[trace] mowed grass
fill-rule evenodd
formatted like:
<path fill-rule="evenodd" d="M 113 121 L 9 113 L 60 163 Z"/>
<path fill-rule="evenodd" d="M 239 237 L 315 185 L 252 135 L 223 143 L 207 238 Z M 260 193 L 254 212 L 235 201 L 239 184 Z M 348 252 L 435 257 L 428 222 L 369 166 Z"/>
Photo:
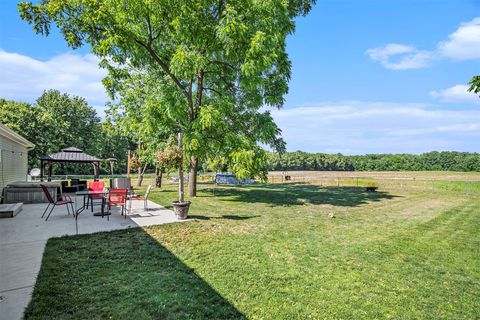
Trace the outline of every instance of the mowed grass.
<path fill-rule="evenodd" d="M 26 319 L 334 319 L 480 319 L 480 228 L 480 200 L 478 196 L 444 192 L 440 194 L 424 191 L 406 189 L 368 193 L 359 188 L 343 187 L 323 187 L 302 183 L 226 187 L 200 186 L 198 198 L 192 199 L 191 216 L 196 221 L 146 228 L 53 239 L 49 240 L 31 303 L 26 312 Z M 153 191 L 152 200 L 167 206 L 175 197 L 175 187 L 167 185 L 165 189 Z"/>

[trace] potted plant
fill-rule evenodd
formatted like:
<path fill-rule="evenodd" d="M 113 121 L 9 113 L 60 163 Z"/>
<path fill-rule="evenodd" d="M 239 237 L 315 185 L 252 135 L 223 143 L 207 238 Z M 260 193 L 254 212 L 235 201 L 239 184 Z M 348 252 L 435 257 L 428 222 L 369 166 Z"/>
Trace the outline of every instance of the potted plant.
<path fill-rule="evenodd" d="M 187 219 L 188 215 L 189 208 L 191 201 L 184 201 L 184 188 L 183 155 L 183 141 L 182 133 L 178 133 L 178 147 L 172 146 L 167 147 L 162 151 L 157 152 L 157 160 L 160 165 L 166 167 L 178 168 L 179 176 L 178 199 L 177 201 L 173 201 L 172 203 L 175 213 L 178 218 L 182 220 Z"/>

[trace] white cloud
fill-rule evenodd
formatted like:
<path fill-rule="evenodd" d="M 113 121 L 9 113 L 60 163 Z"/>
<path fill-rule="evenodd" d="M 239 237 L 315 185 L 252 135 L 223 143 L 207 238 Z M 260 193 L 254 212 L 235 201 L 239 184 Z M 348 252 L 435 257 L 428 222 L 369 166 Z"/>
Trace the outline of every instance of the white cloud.
<path fill-rule="evenodd" d="M 433 61 L 437 59 L 450 59 L 454 61 L 480 59 L 480 16 L 471 21 L 461 24 L 456 31 L 449 35 L 446 41 L 439 42 L 434 50 L 420 50 L 413 46 L 401 44 L 393 43 L 383 46 L 367 50 L 366 53 L 372 60 L 380 62 L 385 68 L 395 70 L 403 70 L 424 68 L 430 66 Z"/>
<path fill-rule="evenodd" d="M 395 70 L 400 70 L 417 69 L 427 67 L 433 58 L 433 56 L 431 52 L 417 50 L 416 47 L 392 43 L 383 47 L 379 47 L 367 50 L 366 52 L 372 60 L 380 62 L 385 68 Z M 398 60 L 392 61 L 393 56 Z"/>
<path fill-rule="evenodd" d="M 402 152 L 417 153 L 433 150 L 447 150 L 478 151 L 478 141 L 480 137 L 480 110 L 444 110 L 431 105 L 415 103 L 404 104 L 380 102 L 345 101 L 343 102 L 321 103 L 314 105 L 272 111 L 272 115 L 283 131 L 289 150 L 302 150 L 314 152 L 341 152 L 349 154 L 392 152 Z M 22 101 L 34 101 L 44 90 L 52 88 L 84 97 L 101 112 L 104 104 L 108 98 L 100 81 L 107 73 L 98 67 L 98 59 L 92 55 L 61 54 L 45 61 L 40 61 L 24 55 L 6 52 L 0 49 L 0 97 Z M 441 102 L 458 101 L 465 91 L 466 87 L 456 86 L 440 91 L 434 91 L 430 94 Z M 391 54 L 419 54 L 409 46 L 390 46 L 386 52 L 374 52 L 379 61 Z M 472 101 L 478 98 L 471 94 Z"/>
<path fill-rule="evenodd" d="M 273 117 L 282 130 L 289 151 L 302 150 L 313 152 L 342 152 L 348 154 L 381 153 L 419 153 L 436 150 L 478 151 L 478 139 L 480 139 L 480 110 L 445 110 L 432 105 L 413 103 L 404 104 L 381 102 L 347 101 L 334 103 L 321 103 L 307 107 L 301 107 L 277 110 L 272 111 Z"/>
<path fill-rule="evenodd" d="M 448 36 L 448 40 L 438 44 L 438 51 L 443 56 L 455 60 L 461 60 L 480 59 L 480 17 L 478 17 L 467 23 L 462 23 L 456 31 Z"/>
<path fill-rule="evenodd" d="M 91 54 L 81 55 L 70 53 L 63 54 L 55 56 L 45 61 L 37 60 L 30 57 L 14 53 L 4 51 L 0 49 L 0 97 L 15 100 L 32 102 L 42 94 L 44 90 L 53 89 L 83 97 L 92 105 L 97 106 L 103 106 L 108 97 L 102 84 L 101 81 L 106 74 L 106 71 L 98 67 L 98 58 Z"/>
<path fill-rule="evenodd" d="M 401 130 L 393 131 L 388 134 L 392 135 L 409 136 L 423 135 L 437 133 L 469 133 L 471 132 L 476 133 L 480 133 L 480 122 L 478 123 L 466 123 L 449 125 L 441 126 L 435 126 L 426 128 L 412 129 Z"/>
<path fill-rule="evenodd" d="M 449 88 L 442 90 L 436 91 L 438 90 L 431 91 L 430 94 L 433 98 L 437 99 L 443 103 L 463 103 L 476 104 L 480 104 L 480 99 L 477 95 L 467 91 L 470 86 L 464 85 L 456 85 Z"/>

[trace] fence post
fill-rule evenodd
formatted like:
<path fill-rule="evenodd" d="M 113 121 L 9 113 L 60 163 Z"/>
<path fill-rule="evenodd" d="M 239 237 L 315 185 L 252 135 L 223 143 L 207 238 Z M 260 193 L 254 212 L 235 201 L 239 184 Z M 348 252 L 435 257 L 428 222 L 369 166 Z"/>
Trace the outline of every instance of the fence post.
<path fill-rule="evenodd" d="M 435 193 L 435 181 L 436 180 L 432 179 L 432 193 Z"/>

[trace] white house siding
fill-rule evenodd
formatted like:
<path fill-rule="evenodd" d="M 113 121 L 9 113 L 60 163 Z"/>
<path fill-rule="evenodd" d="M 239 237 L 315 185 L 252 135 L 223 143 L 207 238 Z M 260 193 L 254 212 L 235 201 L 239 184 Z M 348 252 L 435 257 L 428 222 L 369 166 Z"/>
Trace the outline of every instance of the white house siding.
<path fill-rule="evenodd" d="M 28 152 L 26 147 L 4 136 L 0 136 L 0 191 L 8 184 L 15 181 L 25 181 L 27 173 L 28 168 L 27 166 Z"/>

